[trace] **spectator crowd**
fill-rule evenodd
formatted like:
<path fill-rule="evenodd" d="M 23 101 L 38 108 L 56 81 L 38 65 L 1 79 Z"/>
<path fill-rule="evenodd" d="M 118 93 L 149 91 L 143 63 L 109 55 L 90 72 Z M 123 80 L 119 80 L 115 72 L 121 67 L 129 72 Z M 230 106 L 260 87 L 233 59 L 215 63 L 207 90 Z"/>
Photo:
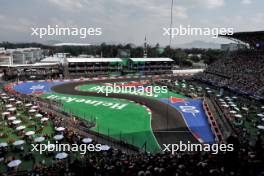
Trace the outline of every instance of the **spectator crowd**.
<path fill-rule="evenodd" d="M 225 87 L 248 94 L 258 96 L 264 96 L 264 54 L 261 52 L 242 50 L 244 51 L 239 51 L 231 54 L 231 56 L 218 60 L 209 66 L 203 73 L 196 75 L 197 79 L 212 83 L 216 85 Z"/>

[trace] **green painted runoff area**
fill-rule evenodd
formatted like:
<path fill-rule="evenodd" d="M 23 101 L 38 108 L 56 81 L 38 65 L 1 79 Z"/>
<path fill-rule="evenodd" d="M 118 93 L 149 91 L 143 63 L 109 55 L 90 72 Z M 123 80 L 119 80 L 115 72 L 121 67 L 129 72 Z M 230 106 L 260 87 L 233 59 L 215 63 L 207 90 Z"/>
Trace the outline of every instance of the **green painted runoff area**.
<path fill-rule="evenodd" d="M 96 121 L 96 126 L 92 130 L 100 133 L 114 138 L 118 140 L 122 140 L 137 147 L 142 148 L 146 146 L 147 151 L 152 152 L 160 152 L 160 147 L 156 140 L 151 128 L 151 118 L 149 113 L 145 107 L 130 101 L 121 99 L 84 96 L 71 95 L 57 94 L 53 94 L 45 94 L 41 95 L 42 97 L 56 101 L 62 102 L 64 111 L 69 112 L 78 117 L 90 121 Z"/>

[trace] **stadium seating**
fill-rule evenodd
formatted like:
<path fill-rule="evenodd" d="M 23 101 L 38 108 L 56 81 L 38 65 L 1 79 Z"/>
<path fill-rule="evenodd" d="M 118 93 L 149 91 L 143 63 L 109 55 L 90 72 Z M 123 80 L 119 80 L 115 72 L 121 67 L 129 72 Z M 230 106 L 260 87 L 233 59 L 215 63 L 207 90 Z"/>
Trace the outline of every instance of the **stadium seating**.
<path fill-rule="evenodd" d="M 197 79 L 212 83 L 216 85 L 226 87 L 236 91 L 240 91 L 241 93 L 245 93 L 254 96 L 264 96 L 264 66 L 263 68 L 264 62 L 264 55 L 257 52 L 245 51 L 239 51 L 229 57 L 224 58 L 219 60 L 215 62 L 211 65 L 202 73 L 196 76 Z"/>

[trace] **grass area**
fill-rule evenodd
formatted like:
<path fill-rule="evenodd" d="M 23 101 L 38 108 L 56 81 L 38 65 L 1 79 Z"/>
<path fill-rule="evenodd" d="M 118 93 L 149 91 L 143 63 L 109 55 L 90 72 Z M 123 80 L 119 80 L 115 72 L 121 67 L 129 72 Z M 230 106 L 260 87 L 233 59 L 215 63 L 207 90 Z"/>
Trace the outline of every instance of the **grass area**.
<path fill-rule="evenodd" d="M 50 165 L 52 160 L 55 157 L 53 156 L 42 155 L 35 151 L 36 152 L 31 152 L 31 145 L 28 145 L 33 142 L 27 138 L 29 137 L 24 137 L 19 135 L 15 128 L 10 126 L 7 124 L 7 120 L 3 120 L 5 121 L 1 121 L 0 128 L 1 134 L 4 134 L 4 137 L 0 138 L 0 143 L 5 142 L 9 144 L 8 150 L 4 155 L 5 158 L 13 158 L 20 159 L 22 162 L 18 169 L 23 171 L 27 170 L 31 170 L 33 167 L 34 163 L 44 162 L 48 165 Z M 23 125 L 27 128 L 23 129 L 27 132 L 28 131 L 35 131 L 37 130 L 38 132 L 32 136 L 33 138 L 45 135 L 52 136 L 53 136 L 54 132 L 54 128 L 52 124 L 53 123 L 49 121 L 45 123 L 45 125 L 41 124 L 39 119 L 35 117 L 29 118 L 30 117 L 27 111 L 24 107 L 17 107 L 17 112 L 13 115 L 18 119 L 22 121 L 22 123 L 18 126 Z M 13 142 L 19 140 L 23 140 L 27 141 L 25 145 L 23 145 L 24 150 L 22 151 L 19 150 L 15 148 L 12 144 Z M 4 162 L 0 162 L 0 173 L 8 172 L 8 168 Z M 5 105 L 1 103 L 0 108 L 1 106 L 1 114 L 5 108 Z M 33 157 L 27 157 L 28 154 Z"/>
<path fill-rule="evenodd" d="M 61 100 L 63 103 L 63 111 L 72 113 L 76 116 L 89 121 L 96 121 L 96 127 L 92 128 L 93 131 L 98 132 L 105 135 L 108 135 L 116 139 L 125 141 L 130 144 L 134 145 L 141 148 L 146 142 L 147 151 L 152 152 L 156 152 L 160 151 L 160 147 L 156 141 L 151 129 L 150 116 L 146 108 L 138 104 L 126 100 L 110 98 L 103 98 L 88 96 L 80 96 L 57 94 L 43 94 L 42 97 L 55 100 Z"/>
<path fill-rule="evenodd" d="M 52 124 L 51 122 L 47 122 L 47 124 L 43 126 L 41 125 L 44 125 L 40 123 L 38 118 L 32 117 L 32 119 L 29 119 L 29 115 L 28 114 L 25 110 L 24 108 L 18 108 L 15 117 L 20 120 L 22 121 L 22 123 L 18 125 L 20 126 L 21 125 L 26 126 L 25 131 L 34 131 L 36 130 L 34 126 L 35 124 L 37 127 L 38 128 L 42 128 L 38 133 L 33 136 L 36 137 L 46 134 L 47 135 L 52 135 L 54 131 L 53 128 Z M 21 136 L 18 136 L 14 128 L 11 127 L 7 125 L 7 122 L 5 121 L 6 123 L 2 122 L 0 126 L 1 132 L 1 133 L 6 134 L 7 134 L 7 136 L 3 138 L 0 138 L 0 142 L 8 142 L 13 141 L 21 139 Z"/>

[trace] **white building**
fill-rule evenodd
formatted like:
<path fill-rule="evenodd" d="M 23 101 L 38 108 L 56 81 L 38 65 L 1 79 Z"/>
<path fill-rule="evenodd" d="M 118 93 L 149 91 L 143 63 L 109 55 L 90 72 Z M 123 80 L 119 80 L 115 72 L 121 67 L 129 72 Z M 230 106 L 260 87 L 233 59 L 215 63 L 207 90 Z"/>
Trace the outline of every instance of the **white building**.
<path fill-rule="evenodd" d="M 2 54 L 6 52 L 5 48 L 1 47 L 0 48 L 0 54 Z"/>
<path fill-rule="evenodd" d="M 25 64 L 29 64 L 34 63 L 38 61 L 42 58 L 42 52 L 41 48 L 26 48 L 8 49 L 0 48 L 1 59 L 0 64 L 5 65 L 8 63 L 10 65 Z"/>
<path fill-rule="evenodd" d="M 52 56 L 60 58 L 65 58 L 70 57 L 70 53 L 56 53 Z"/>
<path fill-rule="evenodd" d="M 66 62 L 66 58 L 53 56 L 49 56 L 51 57 L 47 57 L 41 60 L 40 62 L 43 63 L 55 63 L 64 64 Z"/>
<path fill-rule="evenodd" d="M 12 65 L 12 57 L 11 56 L 6 54 L 1 54 L 0 52 L 0 65 Z"/>

